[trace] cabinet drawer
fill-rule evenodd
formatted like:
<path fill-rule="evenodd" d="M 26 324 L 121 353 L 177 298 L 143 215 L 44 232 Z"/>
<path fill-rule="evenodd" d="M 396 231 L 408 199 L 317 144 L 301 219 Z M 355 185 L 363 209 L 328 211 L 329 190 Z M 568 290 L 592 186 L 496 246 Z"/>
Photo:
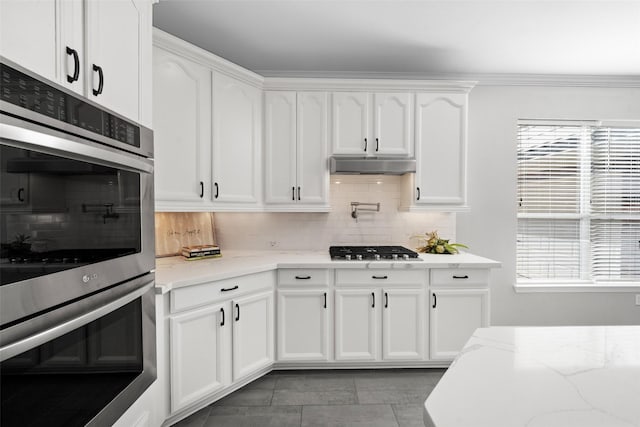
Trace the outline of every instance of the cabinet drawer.
<path fill-rule="evenodd" d="M 313 285 L 328 286 L 330 283 L 330 272 L 333 270 L 327 269 L 280 269 L 278 272 L 278 285 L 295 286 L 302 286 Z"/>
<path fill-rule="evenodd" d="M 432 287 L 488 287 L 489 269 L 431 269 L 431 281 L 430 283 Z"/>
<path fill-rule="evenodd" d="M 271 271 L 249 275 L 191 286 L 171 291 L 170 304 L 170 311 L 173 313 L 200 306 L 224 300 L 228 300 L 236 297 L 242 295 L 263 289 L 273 288 L 275 281 L 275 273 Z"/>
<path fill-rule="evenodd" d="M 383 286 L 388 285 L 412 285 L 421 286 L 426 283 L 426 270 L 421 270 L 404 271 L 381 269 L 368 269 L 364 270 L 354 269 L 336 269 L 336 286 L 365 285 Z"/>

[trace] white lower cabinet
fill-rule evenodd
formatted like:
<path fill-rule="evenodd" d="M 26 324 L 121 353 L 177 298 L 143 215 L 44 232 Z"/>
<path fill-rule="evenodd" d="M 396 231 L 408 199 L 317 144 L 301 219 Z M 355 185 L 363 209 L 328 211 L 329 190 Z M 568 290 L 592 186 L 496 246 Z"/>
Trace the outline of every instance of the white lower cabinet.
<path fill-rule="evenodd" d="M 489 326 L 489 303 L 488 270 L 432 270 L 431 274 L 432 284 L 430 298 L 430 360 L 453 360 L 477 328 Z"/>
<path fill-rule="evenodd" d="M 277 361 L 330 361 L 330 356 L 329 352 L 331 335 L 331 302 L 327 289 L 286 289 L 277 291 Z"/>
<path fill-rule="evenodd" d="M 378 289 L 371 288 L 367 289 L 336 289 L 336 360 L 346 361 L 351 360 L 372 361 L 423 360 L 424 324 L 424 292 L 422 288 L 410 289 L 390 288 Z"/>
<path fill-rule="evenodd" d="M 176 411 L 205 396 L 213 393 L 223 388 L 227 381 L 225 377 L 230 371 L 232 362 L 225 357 L 225 352 L 229 350 L 231 319 L 228 307 L 230 303 L 221 303 L 170 317 L 171 369 L 171 410 Z"/>
<path fill-rule="evenodd" d="M 382 352 L 382 360 L 419 360 L 423 358 L 424 328 L 424 307 L 425 293 L 423 289 L 383 289 L 383 304 Z"/>
<path fill-rule="evenodd" d="M 174 312 L 169 318 L 171 412 L 175 413 L 197 402 L 215 394 L 255 373 L 272 365 L 274 358 L 274 302 L 273 292 L 275 281 L 273 272 L 266 272 L 189 287 L 172 291 L 170 309 Z"/>
<path fill-rule="evenodd" d="M 273 354 L 274 329 L 273 324 L 273 291 L 268 291 L 257 294 L 239 298 L 233 300 L 233 381 L 237 381 L 250 374 L 272 364 L 274 359 Z"/>
<path fill-rule="evenodd" d="M 336 349 L 335 360 L 340 361 L 374 361 L 379 359 L 380 316 L 379 305 L 379 291 L 374 289 L 336 289 L 335 294 L 336 307 L 335 322 L 335 345 Z"/>

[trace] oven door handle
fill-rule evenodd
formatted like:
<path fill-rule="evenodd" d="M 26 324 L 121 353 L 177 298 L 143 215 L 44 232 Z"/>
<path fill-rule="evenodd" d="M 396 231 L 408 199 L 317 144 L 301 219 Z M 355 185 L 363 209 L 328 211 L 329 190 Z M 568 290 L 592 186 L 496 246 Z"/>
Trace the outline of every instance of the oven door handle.
<path fill-rule="evenodd" d="M 92 163 L 138 172 L 153 173 L 153 161 L 131 154 L 127 154 L 120 150 L 88 144 L 84 139 L 52 130 L 47 130 L 46 135 L 40 130 L 34 130 L 38 126 L 32 123 L 33 129 L 27 128 L 16 119 L 9 116 L 3 117 L 3 121 L 0 125 L 0 136 L 4 144 L 18 148 L 31 149 L 38 147 L 37 151 L 81 161 L 88 161 Z"/>
<path fill-rule="evenodd" d="M 139 278 L 100 293 L 86 299 L 87 300 L 98 297 L 92 301 L 88 301 L 87 303 L 98 307 L 90 311 L 83 312 L 84 305 L 78 308 L 82 314 L 72 316 L 71 318 L 58 323 L 54 326 L 26 336 L 4 345 L 0 349 L 0 362 L 50 341 L 108 314 L 142 296 L 154 286 L 153 274 L 149 282 L 149 277 Z M 9 341 L 2 336 L 3 344 Z M 122 290 L 126 290 L 125 295 L 119 295 Z M 107 303 L 102 302 L 104 298 L 109 298 Z M 41 319 L 36 318 L 30 321 L 37 321 Z M 46 318 L 41 321 L 47 324 Z M 134 288 L 132 291 L 127 285 Z M 144 279 L 142 285 L 140 279 Z M 41 317 L 46 317 L 46 314 Z"/>

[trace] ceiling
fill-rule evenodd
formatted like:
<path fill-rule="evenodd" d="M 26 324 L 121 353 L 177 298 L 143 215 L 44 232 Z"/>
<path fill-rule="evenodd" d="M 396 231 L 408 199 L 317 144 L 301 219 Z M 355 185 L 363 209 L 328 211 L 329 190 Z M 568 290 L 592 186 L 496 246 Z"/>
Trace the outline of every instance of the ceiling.
<path fill-rule="evenodd" d="M 350 77 L 401 76 L 450 78 L 489 75 L 538 75 L 599 76 L 615 78 L 640 78 L 640 0 L 559 1 L 495 0 L 404 1 L 370 0 L 301 0 L 277 1 L 161 0 L 154 8 L 154 26 L 262 75 L 300 77 Z"/>

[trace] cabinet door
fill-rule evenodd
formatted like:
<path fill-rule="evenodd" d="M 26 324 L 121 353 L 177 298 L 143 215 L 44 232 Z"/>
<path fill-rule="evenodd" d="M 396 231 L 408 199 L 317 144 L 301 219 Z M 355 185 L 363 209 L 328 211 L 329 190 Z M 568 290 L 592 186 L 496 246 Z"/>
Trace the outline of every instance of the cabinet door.
<path fill-rule="evenodd" d="M 299 92 L 297 104 L 297 200 L 302 203 L 313 204 L 328 203 L 328 191 L 329 175 L 327 153 L 327 92 Z"/>
<path fill-rule="evenodd" d="M 296 200 L 296 92 L 290 91 L 266 91 L 265 97 L 265 202 L 269 204 L 293 204 Z"/>
<path fill-rule="evenodd" d="M 230 341 L 225 333 L 231 321 L 228 304 L 218 304 L 170 317 L 170 330 L 171 352 L 170 356 L 171 372 L 171 411 L 176 411 L 205 396 L 224 387 L 224 373 L 230 369 L 229 361 L 225 358 L 224 349 L 229 349 Z"/>
<path fill-rule="evenodd" d="M 256 204 L 260 198 L 259 189 L 262 168 L 260 134 L 261 136 L 261 90 L 219 73 L 213 73 L 213 136 L 212 151 L 213 179 L 214 183 L 213 194 L 214 203 Z"/>
<path fill-rule="evenodd" d="M 372 361 L 380 359 L 378 353 L 380 331 L 379 320 L 380 291 L 371 289 L 336 289 L 335 294 L 335 308 L 336 312 L 335 321 L 336 341 L 335 360 L 367 360 Z"/>
<path fill-rule="evenodd" d="M 89 98 L 129 118 L 137 121 L 139 116 L 139 68 L 140 52 L 139 41 L 141 16 L 135 1 L 131 0 L 121 0 L 117 1 L 85 1 L 86 15 L 85 31 L 87 44 L 87 63 L 86 67 L 87 73 L 86 93 Z"/>
<path fill-rule="evenodd" d="M 420 289 L 383 289 L 383 311 L 382 352 L 383 360 L 419 360 L 423 359 L 424 331 L 424 291 Z"/>
<path fill-rule="evenodd" d="M 206 205 L 211 189 L 210 169 L 211 119 L 211 78 L 210 71 L 204 67 L 154 46 L 153 65 L 154 94 L 153 101 L 154 142 L 155 146 L 155 188 L 156 210 L 183 208 Z"/>
<path fill-rule="evenodd" d="M 269 291 L 233 300 L 233 381 L 236 381 L 273 363 L 273 345 L 274 335 L 273 318 L 274 314 L 273 301 L 273 292 Z"/>
<path fill-rule="evenodd" d="M 329 299 L 326 288 L 318 290 L 278 290 L 277 313 L 277 361 L 329 361 L 330 328 Z"/>
<path fill-rule="evenodd" d="M 59 64 L 59 83 L 81 95 L 85 95 L 85 75 L 87 75 L 85 52 L 84 29 L 84 2 L 81 0 L 58 0 L 59 10 L 59 20 L 60 42 L 56 52 Z"/>
<path fill-rule="evenodd" d="M 430 343 L 430 358 L 436 360 L 451 360 L 455 357 L 477 328 L 488 326 L 488 299 L 489 291 L 485 289 L 469 290 L 434 289 L 431 294 Z"/>
<path fill-rule="evenodd" d="M 58 56 L 56 13 L 57 2 L 53 0 L 2 0 L 0 6 L 0 54 L 22 66 L 50 80 L 59 81 Z"/>
<path fill-rule="evenodd" d="M 432 94 L 422 93 L 417 95 L 416 134 L 416 155 L 417 163 L 415 204 L 462 205 L 466 204 L 466 150 L 467 94 Z"/>
<path fill-rule="evenodd" d="M 364 92 L 334 92 L 332 95 L 332 154 L 342 154 L 361 155 L 366 154 L 371 147 L 371 141 L 369 140 L 370 124 L 370 105 L 369 94 Z"/>
<path fill-rule="evenodd" d="M 371 143 L 370 151 L 375 155 L 396 155 L 409 156 L 413 155 L 413 131 L 412 127 L 413 111 L 413 99 L 414 95 L 410 93 L 376 93 L 374 96 L 374 121 L 375 125 L 374 134 L 374 139 Z"/>

